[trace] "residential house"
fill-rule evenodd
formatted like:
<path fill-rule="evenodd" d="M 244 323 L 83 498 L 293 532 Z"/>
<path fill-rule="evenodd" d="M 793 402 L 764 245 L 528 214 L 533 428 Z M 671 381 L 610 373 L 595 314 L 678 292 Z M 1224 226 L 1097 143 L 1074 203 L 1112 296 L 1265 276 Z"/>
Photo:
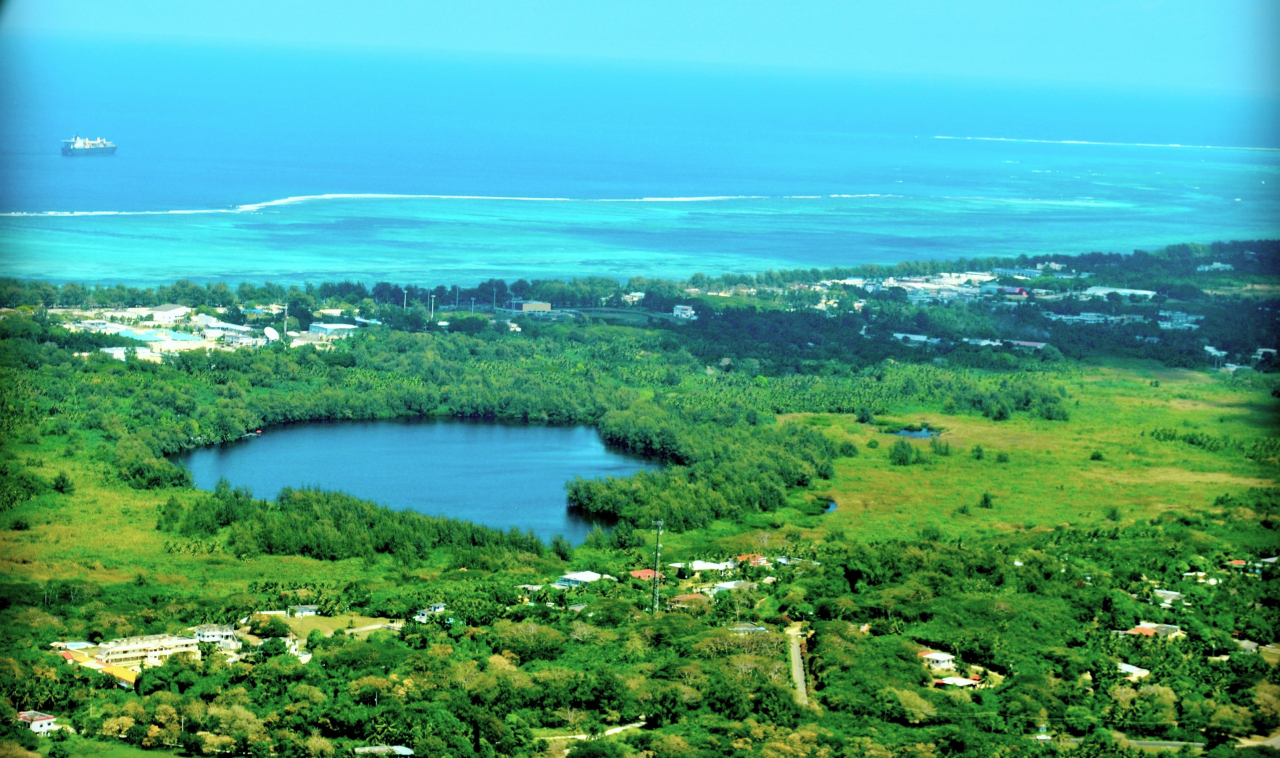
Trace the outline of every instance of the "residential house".
<path fill-rule="evenodd" d="M 935 686 L 971 687 L 979 684 L 979 680 L 960 677 L 944 677 L 933 682 Z"/>
<path fill-rule="evenodd" d="M 1186 636 L 1179 626 L 1174 625 L 1150 622 L 1140 622 L 1139 625 L 1121 633 L 1125 634 L 1149 637 L 1157 637 L 1165 639 L 1173 639 Z"/>
<path fill-rule="evenodd" d="M 683 608 L 687 608 L 700 605 L 705 606 L 709 599 L 704 595 L 699 593 L 691 593 L 689 594 L 684 594 L 673 597 L 669 602 L 669 606 L 674 609 Z"/>
<path fill-rule="evenodd" d="M 312 605 L 296 605 L 298 606 L 293 606 L 289 609 L 292 616 L 297 617 L 317 616 L 319 611 L 318 606 Z"/>
<path fill-rule="evenodd" d="M 736 557 L 735 560 L 740 564 L 745 563 L 753 567 L 761 567 L 770 565 L 769 560 L 762 555 L 758 554 L 744 554 Z"/>
<path fill-rule="evenodd" d="M 673 563 L 668 565 L 674 568 L 685 568 L 694 573 L 699 573 L 703 571 L 726 571 L 735 569 L 736 565 L 733 561 L 719 562 L 720 563 L 696 560 L 689 563 Z"/>
<path fill-rule="evenodd" d="M 947 653 L 926 649 L 919 652 L 918 655 L 932 670 L 955 670 L 954 656 Z"/>
<path fill-rule="evenodd" d="M 696 320 L 697 316 L 693 307 L 685 305 L 678 305 L 674 306 L 672 315 L 677 318 L 688 320 Z"/>
<path fill-rule="evenodd" d="M 198 643 L 211 643 L 217 645 L 220 649 L 230 651 L 238 650 L 242 644 L 231 625 L 209 624 L 203 624 L 189 629 L 195 633 L 195 637 Z"/>
<path fill-rule="evenodd" d="M 22 723 L 26 724 L 29 729 L 37 734 L 42 736 L 57 728 L 55 716 L 36 711 L 22 711 L 18 713 L 17 720 Z"/>
<path fill-rule="evenodd" d="M 590 571 L 581 571 L 577 572 L 570 572 L 562 576 L 555 582 L 555 586 L 562 588 L 571 588 L 599 581 L 605 575 Z"/>
<path fill-rule="evenodd" d="M 629 572 L 631 577 L 644 581 L 653 581 L 655 578 L 662 579 L 666 577 L 664 575 L 651 569 L 646 568 Z"/>
<path fill-rule="evenodd" d="M 711 594 L 715 594 L 721 591 L 730 591 L 739 590 L 748 591 L 754 589 L 756 585 L 753 581 L 737 580 L 717 583 L 711 590 Z"/>
<path fill-rule="evenodd" d="M 754 624 L 744 622 L 731 625 L 728 628 L 732 633 L 740 635 L 755 634 L 767 632 L 767 628 Z"/>
<path fill-rule="evenodd" d="M 1117 667 L 1119 671 L 1125 674 L 1128 681 L 1135 682 L 1149 675 L 1151 671 L 1139 667 L 1124 663 L 1117 663 Z"/>
<path fill-rule="evenodd" d="M 414 617 L 414 620 L 419 623 L 426 623 L 430 620 L 430 616 L 442 613 L 446 610 L 446 604 L 438 602 L 429 604 L 428 606 L 418 611 Z"/>

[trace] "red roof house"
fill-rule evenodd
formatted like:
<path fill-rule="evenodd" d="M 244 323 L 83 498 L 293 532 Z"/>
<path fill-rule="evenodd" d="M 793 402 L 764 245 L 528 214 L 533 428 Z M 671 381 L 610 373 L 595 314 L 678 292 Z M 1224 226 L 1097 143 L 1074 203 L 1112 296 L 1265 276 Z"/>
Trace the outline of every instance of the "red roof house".
<path fill-rule="evenodd" d="M 631 577 L 646 581 L 651 581 L 656 577 L 660 579 L 665 578 L 663 574 L 656 572 L 652 569 L 642 569 L 629 572 Z"/>
<path fill-rule="evenodd" d="M 1154 628 L 1139 626 L 1126 631 L 1126 634 L 1139 635 L 1149 637 L 1157 636 L 1157 632 Z"/>

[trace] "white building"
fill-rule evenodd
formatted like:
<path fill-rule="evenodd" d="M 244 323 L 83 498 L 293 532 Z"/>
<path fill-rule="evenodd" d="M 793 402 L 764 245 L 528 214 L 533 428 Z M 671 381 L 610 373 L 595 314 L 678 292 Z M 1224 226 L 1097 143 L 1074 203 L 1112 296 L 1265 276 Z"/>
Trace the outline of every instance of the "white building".
<path fill-rule="evenodd" d="M 446 603 L 433 603 L 424 608 L 419 610 L 413 619 L 419 623 L 426 623 L 430 620 L 430 616 L 442 613 L 446 610 Z"/>
<path fill-rule="evenodd" d="M 335 324 L 314 322 L 310 324 L 309 331 L 312 334 L 316 334 L 325 337 L 341 338 L 347 336 L 359 327 L 348 324 Z"/>
<path fill-rule="evenodd" d="M 198 640 L 193 637 L 189 638 L 166 634 L 113 639 L 101 644 L 95 659 L 106 665 L 111 666 L 132 667 L 146 665 L 161 665 L 169 656 L 179 653 L 189 653 L 199 660 Z"/>
<path fill-rule="evenodd" d="M 165 304 L 156 307 L 149 310 L 150 319 L 158 323 L 168 324 L 172 324 L 185 319 L 191 313 L 192 309 L 185 306 L 174 304 Z"/>
<path fill-rule="evenodd" d="M 1234 270 L 1234 266 L 1230 264 L 1226 264 L 1219 262 L 1212 262 L 1214 263 L 1201 265 L 1197 266 L 1197 272 L 1222 272 Z"/>
<path fill-rule="evenodd" d="M 674 306 L 672 315 L 677 318 L 689 320 L 696 320 L 697 316 L 692 306 L 681 305 Z"/>
<path fill-rule="evenodd" d="M 193 320 L 205 328 L 206 330 L 211 329 L 223 332 L 236 332 L 246 334 L 252 332 L 251 328 L 245 325 L 234 324 L 222 321 L 206 314 L 197 314 Z"/>
<path fill-rule="evenodd" d="M 99 350 L 117 360 L 123 361 L 127 360 L 127 355 L 129 350 L 134 350 L 137 359 L 140 360 L 160 363 L 161 357 L 153 353 L 151 349 L 147 348 L 108 347 L 99 349 Z"/>
<path fill-rule="evenodd" d="M 35 711 L 23 711 L 18 713 L 18 721 L 27 724 L 31 731 L 42 736 L 57 728 L 55 716 Z"/>
<path fill-rule="evenodd" d="M 668 565 L 675 568 L 686 568 L 695 573 L 706 571 L 727 571 L 736 568 L 736 564 L 733 560 L 720 563 L 696 560 L 690 563 L 673 563 Z"/>
<path fill-rule="evenodd" d="M 190 628 L 194 632 L 197 643 L 211 643 L 217 645 L 220 649 L 230 651 L 238 650 L 242 644 L 231 625 L 206 624 Z"/>
<path fill-rule="evenodd" d="M 1134 289 L 1118 288 L 1098 286 L 1093 286 L 1086 289 L 1083 294 L 1085 298 L 1106 298 L 1109 294 L 1114 293 L 1122 297 L 1136 297 L 1148 299 L 1155 296 L 1157 293 L 1153 291 Z"/>
<path fill-rule="evenodd" d="M 918 653 L 918 655 L 931 669 L 938 670 L 955 670 L 954 656 L 946 653 L 928 650 Z"/>
<path fill-rule="evenodd" d="M 590 571 L 580 571 L 578 572 L 570 572 L 560 577 L 555 583 L 556 586 L 563 588 L 570 588 L 597 581 L 605 576 L 598 573 Z"/>

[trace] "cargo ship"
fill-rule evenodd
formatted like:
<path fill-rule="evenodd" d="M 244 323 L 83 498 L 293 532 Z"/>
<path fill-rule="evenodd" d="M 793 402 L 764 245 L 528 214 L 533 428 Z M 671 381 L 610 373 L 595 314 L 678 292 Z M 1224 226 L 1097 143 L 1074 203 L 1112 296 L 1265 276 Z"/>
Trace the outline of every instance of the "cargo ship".
<path fill-rule="evenodd" d="M 62 156 L 71 156 L 114 155 L 117 147 L 114 143 L 101 138 L 93 139 L 82 138 L 77 135 L 71 139 L 63 140 Z"/>

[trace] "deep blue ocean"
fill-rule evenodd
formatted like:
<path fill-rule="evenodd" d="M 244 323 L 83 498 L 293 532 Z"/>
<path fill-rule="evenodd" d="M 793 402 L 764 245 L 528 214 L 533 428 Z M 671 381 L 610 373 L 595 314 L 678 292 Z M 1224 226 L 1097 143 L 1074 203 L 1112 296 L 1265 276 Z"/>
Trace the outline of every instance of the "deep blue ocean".
<path fill-rule="evenodd" d="M 495 277 L 664 276 L 976 256 L 1150 249 L 1173 242 L 1280 237 L 1280 108 L 1274 100 L 976 83 L 538 60 L 194 47 L 15 38 L 0 40 L 0 275 L 105 283 L 155 284 L 175 279 L 296 282 L 346 278 L 448 285 Z M 61 158 L 60 140 L 76 135 L 112 139 L 120 148 L 111 158 Z"/>

